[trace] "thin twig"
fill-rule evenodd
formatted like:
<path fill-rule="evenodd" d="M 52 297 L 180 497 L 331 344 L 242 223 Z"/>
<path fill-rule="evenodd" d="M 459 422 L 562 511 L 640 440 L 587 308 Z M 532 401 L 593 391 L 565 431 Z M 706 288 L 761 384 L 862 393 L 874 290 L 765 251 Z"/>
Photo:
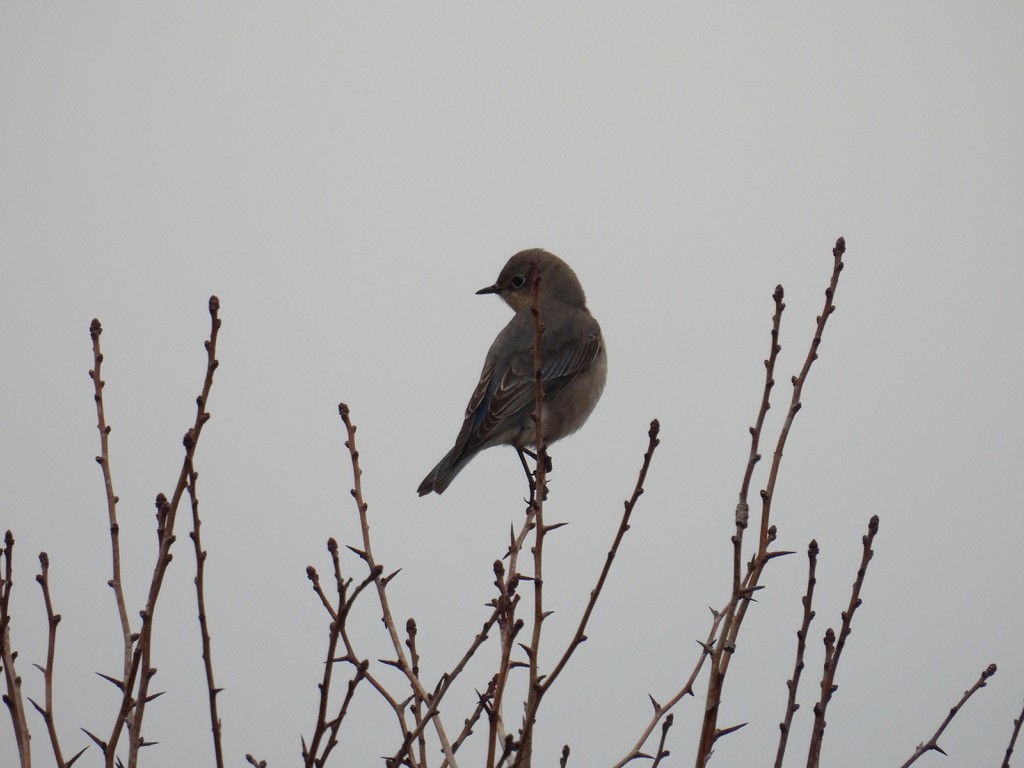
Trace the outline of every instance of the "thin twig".
<path fill-rule="evenodd" d="M 420 732 L 417 738 L 417 744 L 419 751 L 419 763 L 425 766 L 427 761 L 426 748 L 426 741 L 420 724 L 424 723 L 422 710 L 424 703 L 423 699 L 416 695 L 414 690 L 412 709 L 413 717 Z M 420 668 L 419 664 L 420 658 L 416 644 L 417 626 L 414 618 L 409 618 L 406 623 L 407 643 L 410 652 L 413 674 L 418 679 L 420 674 Z"/>
<path fill-rule="evenodd" d="M 1013 722 L 1014 726 L 1001 768 L 1010 768 L 1010 759 L 1014 751 L 1014 747 L 1024 721 L 1024 708 L 1021 713 Z"/>
<path fill-rule="evenodd" d="M 754 426 L 750 427 L 751 446 L 747 464 L 739 492 L 739 504 L 744 505 L 748 502 L 749 489 L 755 467 L 760 460 L 759 446 L 765 420 L 770 407 L 770 397 L 775 383 L 774 370 L 778 355 L 782 348 L 779 342 L 782 314 L 786 306 L 784 302 L 784 289 L 781 284 L 776 286 L 773 295 L 775 310 L 772 320 L 770 355 L 764 361 L 766 375 L 760 408 Z"/>
<path fill-rule="evenodd" d="M 119 498 L 115 495 L 110 464 L 109 437 L 112 428 L 106 423 L 103 396 L 105 383 L 101 375 L 101 368 L 104 357 L 100 345 L 100 336 L 103 330 L 99 319 L 93 319 L 90 325 L 90 336 L 92 341 L 94 366 L 88 373 L 94 384 L 94 397 L 97 413 L 97 426 L 100 436 L 101 453 L 95 458 L 102 471 L 108 515 L 111 543 L 112 577 L 108 584 L 114 593 L 117 610 L 121 628 L 123 664 L 121 680 L 122 684 L 127 683 L 132 663 L 134 641 L 131 630 L 121 578 L 119 531 L 116 508 Z"/>
<path fill-rule="evenodd" d="M 35 578 L 42 590 L 47 617 L 48 629 L 47 657 L 45 666 L 35 665 L 44 675 L 44 706 L 42 707 L 30 698 L 29 700 L 42 716 L 46 724 L 56 766 L 64 768 L 74 763 L 84 750 L 65 762 L 59 741 L 54 714 L 53 695 L 53 676 L 55 659 L 57 628 L 62 616 L 54 612 L 49 586 L 49 559 L 46 551 L 39 554 L 40 572 Z"/>
<path fill-rule="evenodd" d="M 987 685 L 987 680 L 996 673 L 998 667 L 994 664 L 990 664 L 981 674 L 979 678 L 971 688 L 966 691 L 956 705 L 950 709 L 948 714 L 937 730 L 928 741 L 918 745 L 914 753 L 900 768 L 907 768 L 928 751 L 936 751 L 946 756 L 945 751 L 938 746 L 938 739 L 969 698 L 976 692 Z M 1008 757 L 1004 765 L 1008 765 Z M 1019 723 L 1016 728 L 1019 729 Z"/>
<path fill-rule="evenodd" d="M 478 701 L 473 711 L 470 715 L 464 722 L 463 728 L 459 735 L 452 743 L 453 752 L 457 752 L 460 747 L 473 732 L 473 728 L 488 708 L 493 698 L 495 684 L 497 676 L 495 675 L 491 679 L 484 694 L 477 693 Z M 447 768 L 448 764 L 446 760 L 441 764 L 440 768 Z"/>
<path fill-rule="evenodd" d="M 10 596 L 13 585 L 13 548 L 15 541 L 11 531 L 7 529 L 4 539 L 4 546 L 0 551 L 0 558 L 3 562 L 0 571 L 0 665 L 3 669 L 6 691 L 3 701 L 10 711 L 15 739 L 19 754 L 19 763 L 22 768 L 31 768 L 30 736 L 21 688 L 21 678 L 17 675 L 14 664 L 18 654 L 13 649 L 10 638 Z"/>
<path fill-rule="evenodd" d="M 497 763 L 499 741 L 504 742 L 506 737 L 501 714 L 505 689 L 512 666 L 511 656 L 516 638 L 525 623 L 515 615 L 520 599 L 517 589 L 522 577 L 518 570 L 518 559 L 529 533 L 535 527 L 535 511 L 536 485 L 531 479 L 530 488 L 530 498 L 523 523 L 518 534 L 510 534 L 510 545 L 506 556 L 509 562 L 506 576 L 506 568 L 500 560 L 494 562 L 495 584 L 499 594 L 492 602 L 496 612 L 501 647 L 498 671 L 496 676 L 494 692 L 489 709 L 488 753 L 485 764 L 487 768 L 494 768 Z"/>
<path fill-rule="evenodd" d="M 207 552 L 202 548 L 201 533 L 201 524 L 196 486 L 198 475 L 194 469 L 193 462 L 188 460 L 188 492 L 192 514 L 193 528 L 190 535 L 193 542 L 196 559 L 196 573 L 195 582 L 199 622 L 201 634 L 202 656 L 207 684 L 209 708 L 216 766 L 220 768 L 224 767 L 221 738 L 222 726 L 217 707 L 217 695 L 222 691 L 215 685 L 212 657 L 212 646 L 209 631 L 206 611 L 204 581 Z"/>
<path fill-rule="evenodd" d="M 660 443 L 660 422 L 655 418 L 650 424 L 648 433 L 649 441 L 632 495 L 624 504 L 624 512 L 611 547 L 608 552 L 603 566 L 580 621 L 573 636 L 558 662 L 552 670 L 545 678 L 542 685 L 542 692 L 546 692 L 564 669 L 573 653 L 587 638 L 585 633 L 587 625 L 605 584 L 621 543 L 630 526 L 630 518 L 640 497 L 644 492 L 644 486 L 654 452 Z"/>
<path fill-rule="evenodd" d="M 799 683 L 804 666 L 804 655 L 809 628 L 815 614 L 812 608 L 814 590 L 816 583 L 815 571 L 819 547 L 816 540 L 811 540 L 808 549 L 808 580 L 807 589 L 802 599 L 803 611 L 802 623 L 797 632 L 797 645 L 793 676 L 787 683 L 788 693 L 787 704 L 784 719 L 780 724 L 780 737 L 775 764 L 775 768 L 782 768 L 786 748 L 794 715 L 800 706 L 796 700 Z"/>
<path fill-rule="evenodd" d="M 852 590 L 847 610 L 841 613 L 841 627 L 837 640 L 831 628 L 826 633 L 826 655 L 823 676 L 821 682 L 821 698 L 814 708 L 814 720 L 807 764 L 808 768 L 818 768 L 820 757 L 821 745 L 826 725 L 825 717 L 829 703 L 838 686 L 835 685 L 835 674 L 844 649 L 846 640 L 850 634 L 853 615 L 861 603 L 860 595 L 868 566 L 873 556 L 872 544 L 879 528 L 879 518 L 875 514 L 869 521 L 868 532 L 862 539 L 863 547 L 862 558 Z M 836 640 L 832 651 L 832 640 Z"/>
<path fill-rule="evenodd" d="M 656 754 L 650 768 L 658 768 L 661 764 L 663 759 L 670 755 L 670 751 L 665 749 L 665 745 L 668 733 L 673 724 L 674 720 L 673 716 L 670 712 L 666 717 L 662 724 L 662 730 Z"/>
<path fill-rule="evenodd" d="M 648 723 L 638 739 L 628 753 L 612 767 L 621 768 L 636 759 L 651 757 L 643 752 L 643 747 L 662 719 L 667 716 L 677 703 L 688 695 L 694 695 L 693 687 L 699 675 L 704 663 L 711 655 L 713 648 L 713 642 L 718 633 L 724 614 L 729 610 L 728 606 L 721 611 L 712 610 L 712 622 L 706 640 L 697 642 L 701 649 L 701 653 L 689 677 L 682 687 L 664 704 L 660 704 L 653 696 L 649 696 L 653 709 L 653 713 Z"/>

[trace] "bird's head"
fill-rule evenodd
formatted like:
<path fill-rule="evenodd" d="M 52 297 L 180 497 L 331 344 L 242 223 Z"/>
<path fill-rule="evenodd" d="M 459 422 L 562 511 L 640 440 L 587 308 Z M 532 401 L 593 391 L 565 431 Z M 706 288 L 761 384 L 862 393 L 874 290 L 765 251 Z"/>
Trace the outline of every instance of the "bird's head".
<path fill-rule="evenodd" d="M 537 248 L 522 251 L 511 257 L 502 270 L 494 284 L 479 290 L 476 294 L 496 294 L 516 312 L 529 305 L 532 299 L 532 286 L 530 278 L 530 266 L 534 264 L 540 279 L 539 292 L 542 299 L 553 299 L 586 309 L 586 296 L 575 273 L 569 265 L 550 252 Z"/>

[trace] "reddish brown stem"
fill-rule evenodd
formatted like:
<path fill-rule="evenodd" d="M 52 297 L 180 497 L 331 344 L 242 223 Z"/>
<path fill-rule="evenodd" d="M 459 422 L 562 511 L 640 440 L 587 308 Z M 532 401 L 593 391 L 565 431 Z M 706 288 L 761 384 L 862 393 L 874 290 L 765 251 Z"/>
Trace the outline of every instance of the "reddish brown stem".
<path fill-rule="evenodd" d="M 998 667 L 994 664 L 990 664 L 981 674 L 979 678 L 971 688 L 964 692 L 960 700 L 952 707 L 940 726 L 928 741 L 920 744 L 912 755 L 900 768 L 907 768 L 911 765 L 920 757 L 930 751 L 935 751 L 946 756 L 945 751 L 938 746 L 938 740 L 946 728 L 972 695 L 987 685 L 987 680 L 996 673 Z"/>
<path fill-rule="evenodd" d="M 812 540 L 808 548 L 808 582 L 806 592 L 802 599 L 803 611 L 802 623 L 797 632 L 797 645 L 793 676 L 787 683 L 788 693 L 787 704 L 784 719 L 780 724 L 780 739 L 774 768 L 782 768 L 783 761 L 794 716 L 799 706 L 796 700 L 799 683 L 804 666 L 804 655 L 809 628 L 815 614 L 812 608 L 814 590 L 816 583 L 815 571 L 819 548 L 816 541 Z"/>
<path fill-rule="evenodd" d="M 1014 726 L 1001 768 L 1010 768 L 1010 759 L 1014 751 L 1014 747 L 1024 721 L 1024 708 L 1019 715 L 1013 722 Z"/>
<path fill-rule="evenodd" d="M 204 581 L 207 552 L 202 548 L 201 533 L 201 524 L 196 486 L 198 476 L 190 459 L 188 465 L 188 482 L 187 491 L 189 496 L 192 515 L 193 529 L 190 534 L 193 543 L 196 560 L 196 573 L 195 582 L 201 639 L 202 656 L 207 685 L 209 708 L 216 766 L 222 768 L 224 764 L 222 746 L 222 726 L 218 713 L 217 696 L 222 690 L 215 685 L 212 657 L 212 646 L 206 611 Z"/>
<path fill-rule="evenodd" d="M 869 520 L 868 533 L 862 538 L 863 548 L 862 558 L 852 590 L 848 607 L 841 615 L 841 628 L 837 639 L 831 628 L 827 631 L 825 640 L 826 654 L 823 675 L 820 685 L 821 689 L 821 696 L 814 708 L 814 720 L 807 764 L 808 768 L 815 768 L 819 765 L 821 746 L 826 725 L 826 714 L 829 703 L 838 686 L 835 685 L 835 674 L 850 632 L 854 613 L 861 604 L 860 595 L 868 566 L 873 556 L 872 543 L 878 531 L 879 519 L 876 514 Z"/>
<path fill-rule="evenodd" d="M 421 682 L 413 672 L 394 618 L 386 591 L 387 581 L 383 574 L 383 568 L 378 566 L 373 553 L 368 515 L 368 507 L 362 492 L 361 471 L 355 437 L 356 429 L 349 417 L 349 407 L 342 402 L 339 406 L 339 412 L 347 431 L 346 446 L 350 454 L 353 476 L 353 487 L 351 493 L 356 503 L 362 535 L 363 548 L 357 552 L 369 569 L 373 577 L 383 622 L 390 638 L 395 657 L 393 665 L 402 671 L 417 696 L 427 701 L 428 695 Z M 457 768 L 450 742 L 440 719 L 435 712 L 429 719 L 433 724 L 443 751 L 452 768 Z"/>
<path fill-rule="evenodd" d="M 712 610 L 712 623 L 705 641 L 697 641 L 701 648 L 701 653 L 688 679 L 684 684 L 665 704 L 661 704 L 652 697 L 650 697 L 654 712 L 643 732 L 631 749 L 624 757 L 614 764 L 613 768 L 622 768 L 636 759 L 648 757 L 643 751 L 643 747 L 663 718 L 667 716 L 676 704 L 686 695 L 694 695 L 693 688 L 705 661 L 711 656 L 714 640 L 718 633 L 723 616 L 729 610 L 728 606 L 721 611 Z"/>
<path fill-rule="evenodd" d="M 749 485 L 749 476 L 760 457 L 757 451 L 763 417 L 769 407 L 768 397 L 773 384 L 774 357 L 778 352 L 778 326 L 783 308 L 781 287 L 773 295 L 776 305 L 773 327 L 771 352 L 766 363 L 766 382 L 757 424 L 751 429 L 752 444 L 736 513 L 736 532 L 733 536 L 733 596 L 712 654 L 704 716 L 695 763 L 696 768 L 704 768 L 717 738 L 727 732 L 718 730 L 718 714 L 727 671 L 737 646 L 739 632 L 750 604 L 750 597 L 760 586 L 760 578 L 767 563 L 779 553 L 768 552 L 776 534 L 775 527 L 771 525 L 771 506 L 785 445 L 796 415 L 801 408 L 802 390 L 813 363 L 818 358 L 818 350 L 827 320 L 835 310 L 834 300 L 839 278 L 844 265 L 845 241 L 839 237 L 833 249 L 833 268 L 830 284 L 826 289 L 824 307 L 817 319 L 815 331 L 800 373 L 792 378 L 793 389 L 789 409 L 777 440 L 766 488 L 761 491 L 762 505 L 757 552 L 749 561 L 744 579 L 739 579 L 743 533 L 747 525 L 748 510 L 746 495 Z"/>
<path fill-rule="evenodd" d="M 157 516 L 158 553 L 148 593 L 145 609 L 141 612 L 142 624 L 122 686 L 122 703 L 108 743 L 97 741 L 104 750 L 106 768 L 115 768 L 116 748 L 123 728 L 127 725 L 130 712 L 128 768 L 137 768 L 139 748 L 147 745 L 142 736 L 142 727 L 146 704 L 159 694 L 149 695 L 150 681 L 156 671 L 151 664 L 153 619 L 158 598 L 171 557 L 170 549 L 175 540 L 173 533 L 177 510 L 186 489 L 194 455 L 203 427 L 210 417 L 206 407 L 212 386 L 214 374 L 219 364 L 216 358 L 216 345 L 221 323 L 219 316 L 219 301 L 215 295 L 208 300 L 211 323 L 210 337 L 205 343 L 207 358 L 206 374 L 201 392 L 196 401 L 197 405 L 195 420 L 183 439 L 185 453 L 175 490 L 170 501 L 161 493 L 156 499 Z M 97 369 L 94 379 L 98 390 L 102 388 Z M 133 699 L 136 677 L 138 680 L 138 690 Z M 108 485 L 108 508 L 112 497 Z M 94 337 L 94 349 L 98 338 L 98 330 Z"/>
<path fill-rule="evenodd" d="M 131 669 L 134 640 L 132 635 L 121 578 L 119 531 L 116 508 L 119 499 L 114 491 L 110 462 L 109 439 L 111 428 L 106 422 L 103 395 L 105 383 L 101 375 L 101 368 L 104 358 L 100 345 L 100 337 L 103 330 L 99 319 L 93 319 L 90 326 L 90 336 L 92 341 L 94 366 L 89 373 L 94 385 L 94 397 L 97 413 L 97 426 L 100 436 L 100 455 L 95 458 L 102 471 L 107 508 L 111 543 L 112 577 L 108 584 L 114 593 L 117 610 L 121 628 L 123 664 L 121 682 L 126 683 Z"/>
<path fill-rule="evenodd" d="M 64 760 L 58 736 L 54 712 L 53 695 L 53 685 L 57 629 L 62 617 L 54 612 L 49 586 L 49 560 L 46 551 L 39 554 L 40 572 L 35 579 L 40 585 L 43 595 L 48 624 L 47 660 L 45 666 L 35 665 L 44 675 L 44 706 L 40 707 L 33 699 L 28 699 L 45 720 L 56 767 L 67 768 L 74 763 L 83 752 L 84 748 L 68 761 Z"/>
<path fill-rule="evenodd" d="M 10 637 L 10 596 L 13 585 L 13 548 L 15 541 L 11 531 L 7 530 L 4 539 L 4 546 L 0 551 L 0 606 L 0 666 L 3 672 L 6 690 L 3 700 L 10 712 L 21 768 L 31 768 L 30 736 L 21 688 L 21 678 L 16 674 L 15 663 L 18 654 L 13 649 Z"/>

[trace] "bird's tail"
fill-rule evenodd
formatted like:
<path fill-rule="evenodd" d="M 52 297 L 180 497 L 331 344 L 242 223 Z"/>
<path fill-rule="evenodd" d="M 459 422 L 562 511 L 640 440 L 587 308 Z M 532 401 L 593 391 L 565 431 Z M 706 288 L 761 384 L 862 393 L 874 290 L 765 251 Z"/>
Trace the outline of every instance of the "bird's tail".
<path fill-rule="evenodd" d="M 461 470 L 468 464 L 470 458 L 463 455 L 456 447 L 449 451 L 424 479 L 418 488 L 418 494 L 422 496 L 432 492 L 443 493 Z"/>

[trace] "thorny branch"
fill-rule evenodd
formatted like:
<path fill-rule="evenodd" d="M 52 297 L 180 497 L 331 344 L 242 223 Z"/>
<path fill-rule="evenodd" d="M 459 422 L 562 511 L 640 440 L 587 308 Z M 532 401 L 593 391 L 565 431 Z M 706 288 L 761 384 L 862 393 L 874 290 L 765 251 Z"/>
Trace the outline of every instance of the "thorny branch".
<path fill-rule="evenodd" d="M 128 768 L 137 768 L 139 748 L 147 745 L 142 736 L 142 727 L 146 704 L 160 694 L 149 695 L 149 685 L 156 671 L 151 663 L 153 618 L 165 575 L 172 558 L 170 550 L 176 538 L 173 532 L 180 501 L 186 490 L 195 452 L 203 427 L 211 416 L 206 408 L 212 386 L 214 374 L 219 364 L 216 355 L 216 345 L 221 323 L 219 316 L 219 299 L 213 295 L 209 301 L 211 324 L 210 338 L 204 343 L 207 353 L 207 369 L 201 394 L 196 399 L 197 408 L 194 422 L 183 438 L 185 453 L 175 489 L 169 502 L 163 494 L 157 496 L 158 555 L 144 611 L 141 613 L 142 623 L 138 643 L 142 655 L 137 698 L 131 716 Z M 115 727 L 115 732 L 111 739 L 110 752 L 107 756 L 108 768 L 113 768 L 113 748 L 116 743 L 119 727 Z M 126 697 L 131 695 L 131 687 L 126 685 Z"/>
<path fill-rule="evenodd" d="M 834 301 L 840 275 L 844 266 L 845 240 L 839 237 L 833 249 L 833 269 L 830 283 L 826 290 L 823 310 L 817 318 L 816 329 L 800 373 L 792 378 L 793 389 L 789 409 L 777 440 L 766 488 L 761 491 L 762 508 L 757 552 L 749 562 L 743 579 L 739 579 L 743 532 L 747 525 L 748 508 L 746 500 L 750 474 L 760 457 L 757 449 L 765 413 L 769 407 L 769 395 L 774 384 L 773 373 L 776 356 L 779 350 L 778 337 L 781 314 L 784 308 L 781 285 L 774 293 L 776 311 L 773 320 L 771 353 L 766 361 L 766 383 L 757 422 L 751 429 L 752 447 L 740 493 L 736 516 L 737 531 L 734 537 L 733 596 L 726 610 L 727 614 L 713 649 L 704 716 L 695 764 L 697 768 L 704 768 L 717 739 L 727 731 L 718 731 L 718 712 L 728 666 L 737 646 L 738 635 L 754 592 L 761 588 L 760 577 L 770 559 L 789 553 L 768 551 L 776 536 L 775 527 L 770 524 L 772 501 L 786 442 L 796 415 L 802 407 L 801 394 L 812 365 L 818 356 L 818 350 L 827 321 L 835 309 Z"/>
<path fill-rule="evenodd" d="M 550 672 L 543 674 L 539 662 L 542 627 L 549 613 L 544 607 L 543 548 L 545 534 L 561 526 L 545 524 L 543 510 L 549 464 L 543 439 L 543 394 L 540 350 L 544 330 L 537 300 L 539 278 L 532 267 L 533 285 L 536 465 L 531 480 L 531 495 L 521 530 L 511 531 L 507 565 L 499 559 L 494 566 L 496 593 L 488 616 L 459 662 L 428 691 L 421 679 L 416 622 L 409 618 L 401 636 L 387 600 L 386 587 L 397 572 L 387 575 L 373 556 L 354 428 L 343 403 L 338 409 L 346 426 L 363 541 L 362 549 L 350 547 L 368 565 L 369 573 L 358 585 L 342 574 L 337 542 L 329 540 L 337 592 L 337 602 L 327 596 L 314 569 L 307 569 L 314 590 L 332 619 L 316 726 L 309 746 L 303 741 L 303 758 L 308 768 L 322 768 L 335 746 L 357 688 L 364 680 L 390 704 L 403 735 L 402 746 L 385 764 L 393 768 L 427 768 L 426 728 L 433 724 L 445 755 L 441 768 L 456 768 L 455 754 L 485 714 L 490 721 L 488 767 L 528 766 L 532 763 L 534 730 L 541 701 L 586 637 L 586 629 L 641 494 L 658 437 L 658 421 L 651 422 L 650 440 L 635 488 L 576 630 Z M 137 764 L 145 705 L 161 694 L 150 692 L 153 614 L 174 543 L 174 523 L 183 492 L 189 494 L 193 516 L 192 537 L 197 558 L 196 589 L 216 762 L 223 767 L 220 730 L 203 586 L 206 553 L 201 546 L 194 454 L 202 427 L 209 418 L 206 405 L 217 364 L 218 301 L 212 296 L 207 373 L 194 424 L 185 437 L 185 458 L 174 494 L 157 498 L 158 556 L 139 632 L 132 635 L 121 579 L 119 530 L 102 393 L 100 325 L 95 319 L 90 328 L 94 360 L 90 375 L 94 383 L 100 450 L 111 538 L 112 587 L 122 631 L 123 665 L 120 677 L 102 676 L 123 691 L 120 710 L 108 743 L 89 734 L 103 751 L 107 766 L 122 765 L 115 752 L 122 728 L 130 733 L 128 768 Z M 717 720 L 725 677 L 743 620 L 769 560 L 787 553 L 769 550 L 777 537 L 770 512 L 783 452 L 827 320 L 831 313 L 846 244 L 840 237 L 833 252 L 834 270 L 810 348 L 799 374 L 792 379 L 793 393 L 764 488 L 757 549 L 743 571 L 743 539 L 749 520 L 748 497 L 774 382 L 783 303 L 782 286 L 777 287 L 764 387 L 736 509 L 731 598 L 722 611 L 712 611 L 712 625 L 689 680 L 663 705 L 651 697 L 654 713 L 637 743 L 615 767 L 645 758 L 656 768 L 670 755 L 665 743 L 673 722 L 672 708 L 692 689 L 705 661 L 710 659 L 711 673 L 697 765 L 703 766 L 718 738 L 743 726 L 718 727 Z M 355 598 L 373 584 L 396 658 L 382 662 L 403 671 L 412 693 L 399 700 L 371 673 L 369 660 L 357 655 L 346 625 Z M 496 624 L 502 641 L 500 667 L 488 683 L 455 740 L 449 743 L 439 717 L 440 703 Z M 13 538 L 9 531 L 0 552 L 0 659 L 7 687 L 3 700 L 11 712 L 22 767 L 30 765 L 28 727 L 9 633 Z M 836 688 L 835 675 L 857 607 L 878 524 L 875 516 L 864 539 L 864 554 L 839 633 L 828 630 L 825 641 L 825 661 L 807 765 L 818 766 L 828 704 Z M 44 706 L 28 699 L 45 720 L 56 766 L 71 766 L 85 750 L 64 761 L 53 716 L 53 675 L 59 614 L 55 614 L 49 590 L 48 557 L 41 553 L 39 575 L 49 626 L 45 666 L 35 665 L 44 675 Z M 804 611 L 776 762 L 781 765 L 794 715 L 812 609 L 817 545 L 811 541 Z M 500 712 L 509 674 L 516 667 L 527 667 L 529 678 L 519 739 L 505 733 Z M 533 619 L 529 640 L 520 645 L 528 660 L 513 661 L 514 645 L 526 623 L 516 615 L 522 581 L 533 581 Z M 928 751 L 942 752 L 937 741 L 956 714 L 997 669 L 991 664 L 959 701 L 930 740 L 920 745 L 904 768 Z M 355 668 L 341 701 L 332 712 L 329 697 L 334 665 L 341 661 Z M 520 573 L 517 560 L 533 530 L 533 575 Z M 1002 768 L 1007 768 L 1024 719 L 1023 711 L 1013 729 Z M 661 724 L 657 749 L 649 755 L 641 750 Z M 571 752 L 566 744 L 558 764 L 565 768 Z M 246 754 L 248 764 L 264 768 L 266 763 Z"/>
<path fill-rule="evenodd" d="M 400 724 L 404 727 L 401 704 L 395 701 L 369 673 L 369 662 L 356 654 L 346 630 L 345 624 L 354 601 L 362 591 L 372 583 L 379 573 L 373 570 L 350 594 L 351 579 L 346 579 L 342 573 L 338 544 L 332 537 L 328 542 L 328 550 L 331 555 L 338 601 L 336 608 L 330 601 L 323 589 L 317 571 L 311 566 L 307 567 L 307 575 L 322 603 L 331 617 L 328 645 L 322 680 L 319 686 L 320 696 L 316 723 L 312 739 L 308 747 L 303 738 L 302 749 L 304 764 L 308 768 L 324 765 L 330 753 L 337 744 L 339 731 L 357 687 L 365 679 L 369 679 L 374 687 L 381 691 L 398 716 Z M 337 715 L 328 721 L 329 698 L 334 666 L 339 661 L 350 663 L 357 670 L 348 683 L 345 696 Z M 347 650 L 343 656 L 338 656 L 336 650 L 340 639 Z"/>
<path fill-rule="evenodd" d="M 951 708 L 948 714 L 932 737 L 926 742 L 919 744 L 912 756 L 900 768 L 907 768 L 911 765 L 920 757 L 929 751 L 935 751 L 946 756 L 945 751 L 939 747 L 938 740 L 946 728 L 973 694 L 987 685 L 987 680 L 996 673 L 998 667 L 994 664 L 990 664 L 981 674 L 979 678 L 970 689 L 966 690 L 956 705 Z"/>
<path fill-rule="evenodd" d="M 393 617 L 386 591 L 388 580 L 383 574 L 383 568 L 378 566 L 373 554 L 370 536 L 370 528 L 367 514 L 368 506 L 363 497 L 358 452 L 355 440 L 356 427 L 352 423 L 349 417 L 349 407 L 342 402 L 339 406 L 339 412 L 347 430 L 346 446 L 350 454 L 353 476 L 353 488 L 351 493 L 356 503 L 362 534 L 363 549 L 354 551 L 364 560 L 372 575 L 382 613 L 382 619 L 389 635 L 396 658 L 391 663 L 405 674 L 415 695 L 425 701 L 429 701 L 429 695 L 413 671 Z M 453 768 L 457 768 L 453 750 L 442 723 L 435 713 L 431 718 L 446 758 Z M 404 733 L 409 730 L 403 727 Z"/>
<path fill-rule="evenodd" d="M 171 560 L 170 548 L 174 541 L 173 528 L 180 501 L 187 488 L 194 455 L 203 427 L 210 417 L 206 408 L 218 362 L 216 358 L 216 343 L 221 324 L 219 317 L 219 299 L 213 295 L 209 301 L 211 332 L 205 346 L 207 353 L 207 368 L 202 390 L 197 399 L 197 409 L 194 423 L 184 437 L 185 454 L 176 486 L 170 501 L 161 493 L 156 500 L 157 515 L 158 553 L 144 611 L 139 612 L 143 623 L 137 635 L 131 635 L 121 589 L 118 535 L 115 507 L 118 499 L 114 494 L 109 465 L 109 447 L 107 441 L 110 429 L 105 423 L 100 368 L 103 357 L 98 343 L 102 328 L 98 320 L 93 321 L 90 328 L 94 352 L 94 369 L 89 373 L 94 383 L 101 443 L 101 456 L 96 458 L 103 471 L 111 528 L 114 575 L 110 583 L 117 598 L 125 645 L 124 673 L 121 679 L 102 675 L 122 691 L 122 702 L 109 739 L 105 742 L 86 731 L 104 753 L 106 768 L 115 768 L 116 748 L 123 728 L 128 727 L 130 733 L 128 768 L 136 768 L 139 748 L 147 745 L 142 736 L 141 731 L 146 704 L 161 694 L 149 694 L 149 683 L 156 671 L 151 665 L 153 616 L 164 577 Z"/>
<path fill-rule="evenodd" d="M 83 748 L 68 761 L 64 760 L 55 721 L 53 697 L 53 674 L 55 661 L 57 628 L 62 616 L 54 612 L 49 586 L 49 559 L 46 551 L 39 554 L 40 572 L 35 578 L 42 591 L 48 622 L 47 658 L 45 667 L 35 664 L 36 668 L 42 672 L 44 677 L 44 706 L 41 707 L 38 703 L 30 698 L 29 700 L 43 718 L 46 725 L 56 766 L 60 768 L 70 768 L 87 748 Z"/>

